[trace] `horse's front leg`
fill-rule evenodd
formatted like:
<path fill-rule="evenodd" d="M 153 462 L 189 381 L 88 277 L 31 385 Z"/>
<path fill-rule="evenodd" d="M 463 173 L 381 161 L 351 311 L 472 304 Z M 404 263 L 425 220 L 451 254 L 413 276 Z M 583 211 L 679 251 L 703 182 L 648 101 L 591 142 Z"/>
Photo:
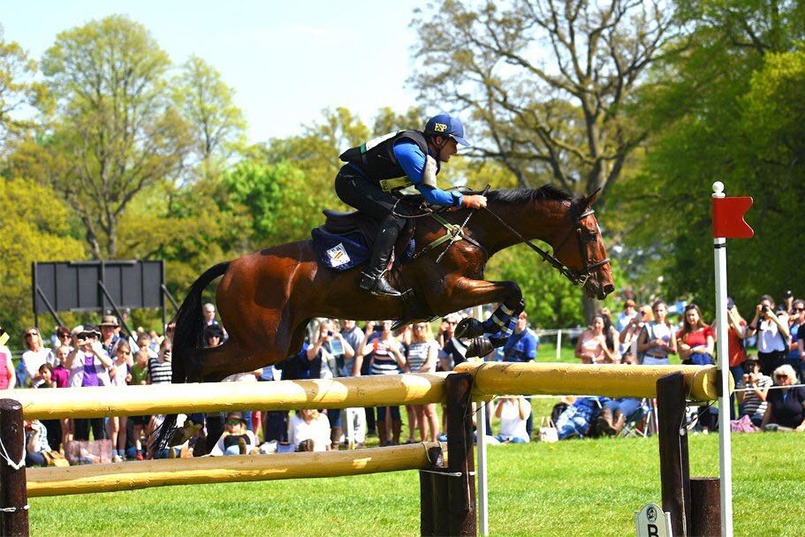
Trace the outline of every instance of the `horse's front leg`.
<path fill-rule="evenodd" d="M 487 320 L 482 322 L 478 320 L 470 318 L 462 320 L 456 329 L 455 334 L 458 338 L 472 340 L 471 345 L 478 348 L 477 352 L 481 353 L 488 348 L 487 352 L 494 348 L 501 347 L 512 334 L 518 316 L 524 309 L 524 303 L 519 286 L 513 282 L 492 282 L 481 280 L 470 280 L 462 279 L 453 290 L 465 293 L 464 299 L 470 302 L 469 306 L 499 302 L 500 305 Z M 481 338 L 484 334 L 489 334 L 489 338 Z"/>

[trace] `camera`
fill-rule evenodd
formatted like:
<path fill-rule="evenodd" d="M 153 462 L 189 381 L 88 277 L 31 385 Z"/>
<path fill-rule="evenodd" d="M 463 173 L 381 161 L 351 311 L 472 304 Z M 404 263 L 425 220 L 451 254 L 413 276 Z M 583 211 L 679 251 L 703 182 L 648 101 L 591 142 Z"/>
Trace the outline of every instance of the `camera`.
<path fill-rule="evenodd" d="M 764 305 L 761 306 L 761 313 L 764 314 L 768 313 L 770 311 L 770 307 L 769 306 L 764 304 Z"/>
<path fill-rule="evenodd" d="M 378 332 L 382 332 L 383 330 L 383 326 L 382 324 L 378 324 L 374 326 L 374 331 Z"/>
<path fill-rule="evenodd" d="M 327 332 L 327 336 L 333 336 L 333 332 L 332 330 L 328 330 Z"/>

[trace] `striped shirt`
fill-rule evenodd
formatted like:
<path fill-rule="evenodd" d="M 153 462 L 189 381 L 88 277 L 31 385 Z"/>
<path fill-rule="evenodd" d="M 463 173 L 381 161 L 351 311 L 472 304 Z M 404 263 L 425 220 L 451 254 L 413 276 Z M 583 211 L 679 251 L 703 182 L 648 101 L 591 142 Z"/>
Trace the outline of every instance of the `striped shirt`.
<path fill-rule="evenodd" d="M 162 362 L 155 358 L 149 358 L 149 370 L 150 384 L 170 383 L 172 379 L 172 369 L 171 362 L 168 361 Z"/>
<path fill-rule="evenodd" d="M 370 370 L 372 375 L 395 375 L 401 373 L 395 355 L 391 353 L 385 343 L 378 337 L 372 341 L 373 350 L 369 355 L 371 358 L 371 368 Z"/>
<path fill-rule="evenodd" d="M 435 348 L 438 350 L 438 345 L 434 339 L 422 342 L 412 342 L 409 347 L 407 357 L 407 359 L 410 373 L 427 372 L 431 371 L 420 371 L 427 361 L 430 349 Z"/>
<path fill-rule="evenodd" d="M 743 413 L 751 417 L 756 414 L 764 414 L 768 403 L 760 400 L 754 391 L 750 390 L 744 393 L 744 399 L 742 405 L 742 409 Z M 772 379 L 768 376 L 762 374 L 758 374 L 757 389 L 765 389 L 771 387 L 773 383 Z"/>

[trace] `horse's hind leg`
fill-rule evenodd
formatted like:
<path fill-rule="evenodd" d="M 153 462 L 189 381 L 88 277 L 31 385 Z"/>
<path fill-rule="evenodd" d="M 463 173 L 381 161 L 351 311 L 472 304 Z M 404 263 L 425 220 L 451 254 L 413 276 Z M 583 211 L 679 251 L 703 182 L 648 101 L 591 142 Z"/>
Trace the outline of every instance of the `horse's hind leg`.
<path fill-rule="evenodd" d="M 305 339 L 307 322 L 298 323 L 291 331 L 289 322 L 281 322 L 276 332 L 272 334 L 253 335 L 248 337 L 249 344 L 243 344 L 244 337 L 242 333 L 231 333 L 230 338 L 220 346 L 194 350 L 191 359 L 192 366 L 188 368 L 188 381 L 193 382 L 217 382 L 232 374 L 252 371 L 281 362 L 290 355 L 299 352 Z"/>
<path fill-rule="evenodd" d="M 284 353 L 265 342 L 259 349 L 252 345 L 246 347 L 230 339 L 220 346 L 194 350 L 190 359 L 191 365 L 187 368 L 188 374 L 188 382 L 218 382 L 233 374 L 252 371 L 280 361 L 285 358 Z"/>

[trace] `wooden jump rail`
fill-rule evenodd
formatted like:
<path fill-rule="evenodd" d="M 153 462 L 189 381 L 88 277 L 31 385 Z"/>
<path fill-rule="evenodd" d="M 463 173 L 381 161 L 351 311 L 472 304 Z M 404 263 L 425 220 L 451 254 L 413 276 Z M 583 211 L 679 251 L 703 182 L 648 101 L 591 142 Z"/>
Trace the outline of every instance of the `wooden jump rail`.
<path fill-rule="evenodd" d="M 247 455 L 235 457 L 202 457 L 190 459 L 164 459 L 123 463 L 41 468 L 27 474 L 27 497 L 38 497 L 118 491 L 175 485 L 333 477 L 436 468 L 442 461 L 442 449 L 440 443 L 420 443 L 381 448 L 331 452 L 314 452 L 262 455 Z"/>
<path fill-rule="evenodd" d="M 13 392 L 14 398 L 20 402 L 27 419 L 89 418 L 112 416 L 199 412 L 225 412 L 250 408 L 265 410 L 282 410 L 298 408 L 338 408 L 441 403 L 446 402 L 445 379 L 448 373 L 436 373 L 309 380 L 250 383 L 200 383 L 97 388 L 68 388 L 51 391 L 19 390 Z M 474 379 L 472 398 L 477 401 L 499 394 L 546 395 L 593 395 L 627 397 L 656 397 L 656 381 L 671 373 L 683 373 L 687 399 L 699 401 L 716 399 L 716 366 L 668 366 L 570 365 L 534 363 L 467 362 L 457 367 L 456 372 L 470 373 Z"/>
<path fill-rule="evenodd" d="M 26 419 L 202 412 L 222 412 L 247 408 L 278 410 L 293 408 L 340 408 L 405 404 L 447 403 L 448 422 L 447 467 L 439 444 L 424 444 L 339 452 L 165 460 L 41 469 L 28 473 L 0 458 L 0 535 L 28 535 L 27 497 L 90 493 L 169 485 L 338 476 L 413 469 L 420 469 L 421 535 L 477 535 L 471 403 L 499 394 L 602 395 L 658 398 L 663 509 L 672 513 L 674 535 L 692 535 L 691 507 L 687 439 L 679 428 L 687 400 L 701 401 L 716 399 L 717 373 L 715 367 L 683 366 L 606 366 L 475 362 L 462 364 L 453 373 L 258 383 L 224 383 L 139 386 L 121 388 L 71 388 L 55 390 L 20 390 L 13 392 L 16 400 L 0 399 L 0 438 L 8 453 L 24 453 L 23 412 Z"/>

